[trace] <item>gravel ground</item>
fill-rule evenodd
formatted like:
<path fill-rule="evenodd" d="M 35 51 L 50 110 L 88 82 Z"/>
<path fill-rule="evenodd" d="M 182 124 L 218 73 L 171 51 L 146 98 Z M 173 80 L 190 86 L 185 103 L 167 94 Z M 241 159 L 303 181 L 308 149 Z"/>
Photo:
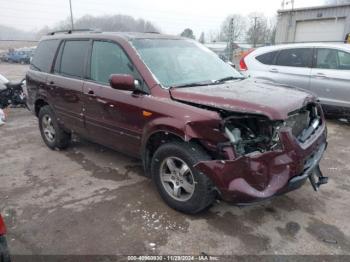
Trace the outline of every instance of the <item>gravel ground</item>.
<path fill-rule="evenodd" d="M 52 151 L 45 146 L 39 134 L 37 119 L 24 109 L 11 109 L 7 125 L 0 127 L 0 148 L 0 212 L 4 215 L 8 228 L 8 240 L 12 254 L 58 254 L 62 255 L 81 254 L 111 254 L 124 255 L 147 254 L 189 254 L 198 255 L 204 252 L 211 255 L 252 254 L 350 254 L 350 210 L 349 206 L 350 192 L 350 125 L 337 121 L 328 121 L 329 146 L 321 165 L 324 174 L 330 177 L 329 184 L 325 186 L 316 194 L 307 182 L 301 189 L 257 205 L 241 208 L 219 201 L 207 212 L 194 216 L 185 215 L 168 208 L 160 198 L 151 181 L 143 176 L 143 172 L 139 161 L 89 142 L 77 139 L 67 151 Z M 19 79 L 28 67 L 24 66 L 0 64 L 0 73 L 12 79 Z"/>

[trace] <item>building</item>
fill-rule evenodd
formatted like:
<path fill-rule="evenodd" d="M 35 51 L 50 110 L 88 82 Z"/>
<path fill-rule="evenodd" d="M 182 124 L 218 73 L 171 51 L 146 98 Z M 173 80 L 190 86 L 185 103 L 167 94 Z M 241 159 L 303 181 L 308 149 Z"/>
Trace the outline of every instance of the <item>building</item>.
<path fill-rule="evenodd" d="M 219 57 L 223 58 L 227 56 L 227 42 L 213 42 L 209 43 L 205 43 L 204 45 L 219 56 Z M 224 58 L 223 60 L 225 60 Z"/>
<path fill-rule="evenodd" d="M 291 9 L 289 10 L 279 10 L 278 15 L 276 35 L 276 43 L 310 42 L 324 41 L 337 42 L 343 42 L 347 33 L 350 33 L 350 4 L 345 4 L 341 5 L 332 5 L 315 7 Z"/>

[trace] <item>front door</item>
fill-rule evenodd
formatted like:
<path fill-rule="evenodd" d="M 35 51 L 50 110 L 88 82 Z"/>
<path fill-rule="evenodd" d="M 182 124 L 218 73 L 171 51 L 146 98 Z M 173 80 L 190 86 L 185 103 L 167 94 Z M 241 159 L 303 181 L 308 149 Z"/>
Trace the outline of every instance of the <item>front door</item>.
<path fill-rule="evenodd" d="M 84 85 L 85 116 L 87 129 L 91 139 L 123 152 L 134 155 L 139 153 L 141 145 L 141 138 L 142 132 L 146 119 L 143 118 L 142 111 L 142 107 L 145 96 L 142 94 L 136 94 L 130 91 L 117 90 L 110 87 L 109 82 L 109 78 L 111 74 L 128 74 L 133 75 L 136 79 L 140 79 L 140 76 L 123 50 L 118 44 L 106 41 L 94 41 L 92 46 L 89 76 L 90 81 L 86 81 Z"/>

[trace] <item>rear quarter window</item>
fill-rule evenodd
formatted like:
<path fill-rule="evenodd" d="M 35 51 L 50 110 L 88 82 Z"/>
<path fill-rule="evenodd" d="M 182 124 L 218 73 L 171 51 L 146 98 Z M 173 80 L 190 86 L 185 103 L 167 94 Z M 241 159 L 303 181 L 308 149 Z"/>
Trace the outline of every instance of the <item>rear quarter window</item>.
<path fill-rule="evenodd" d="M 57 50 L 60 40 L 56 39 L 54 40 L 47 40 L 41 41 L 36 49 L 35 54 L 31 63 L 31 67 L 29 67 L 33 70 L 45 72 L 50 72 L 53 60 Z"/>
<path fill-rule="evenodd" d="M 278 52 L 279 51 L 272 51 L 274 52 L 270 52 L 257 56 L 256 59 L 257 60 L 262 63 L 268 65 L 272 65 L 274 63 L 275 57 Z"/>

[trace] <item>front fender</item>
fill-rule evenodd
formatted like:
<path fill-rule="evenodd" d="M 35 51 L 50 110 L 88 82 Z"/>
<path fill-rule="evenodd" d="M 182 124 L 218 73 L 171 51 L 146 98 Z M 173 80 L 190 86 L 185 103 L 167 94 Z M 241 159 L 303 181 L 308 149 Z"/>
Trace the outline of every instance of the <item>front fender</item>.
<path fill-rule="evenodd" d="M 207 148 L 212 150 L 216 150 L 217 144 L 228 140 L 220 129 L 220 120 L 216 119 L 208 119 L 181 121 L 181 120 L 169 117 L 162 117 L 154 120 L 148 123 L 145 127 L 143 131 L 142 142 L 142 150 L 144 150 L 150 137 L 154 134 L 159 132 L 168 133 L 174 135 L 187 142 L 193 139 L 197 140 L 202 141 Z"/>
<path fill-rule="evenodd" d="M 180 120 L 169 117 L 160 117 L 162 118 L 157 118 L 151 121 L 145 126 L 143 130 L 142 141 L 142 148 L 144 148 L 147 143 L 147 142 L 152 135 L 159 132 L 170 133 L 177 136 L 185 141 L 188 141 L 188 137 L 186 135 L 186 127 L 185 129 L 186 123 L 181 122 Z"/>

